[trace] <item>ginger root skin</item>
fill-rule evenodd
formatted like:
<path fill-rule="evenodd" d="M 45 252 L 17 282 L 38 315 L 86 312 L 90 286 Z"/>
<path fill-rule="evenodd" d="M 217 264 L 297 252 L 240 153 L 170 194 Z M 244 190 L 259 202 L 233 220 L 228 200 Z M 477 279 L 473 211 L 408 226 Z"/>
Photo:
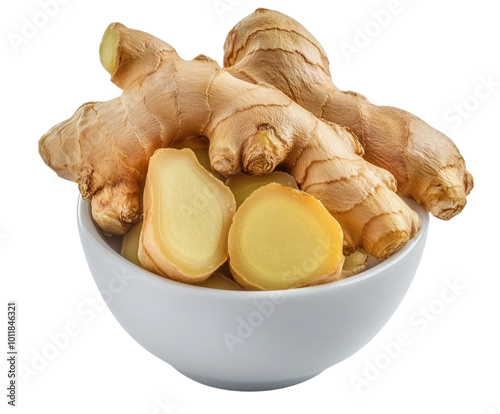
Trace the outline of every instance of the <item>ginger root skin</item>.
<path fill-rule="evenodd" d="M 49 130 L 39 141 L 39 152 L 45 162 L 61 177 L 76 181 L 83 198 L 91 200 L 93 217 L 104 232 L 121 236 L 142 218 L 142 195 L 149 160 L 155 151 L 195 137 L 205 137 L 210 141 L 209 152 L 211 168 L 222 176 L 228 177 L 242 171 L 252 174 L 264 174 L 273 171 L 279 165 L 284 165 L 300 187 L 320 200 L 341 225 L 344 231 L 344 249 L 347 254 L 359 248 L 376 257 L 387 257 L 415 236 L 420 226 L 419 216 L 404 203 L 396 193 L 396 181 L 390 173 L 369 163 L 361 157 L 363 150 L 354 134 L 348 129 L 319 119 L 273 86 L 265 83 L 253 84 L 233 76 L 208 57 L 201 55 L 191 61 L 181 59 L 170 45 L 151 35 L 114 23 L 106 29 L 100 49 L 102 63 L 111 74 L 111 80 L 124 90 L 120 97 L 106 102 L 90 102 L 81 106 L 72 117 Z"/>
<path fill-rule="evenodd" d="M 466 203 L 466 197 L 473 187 L 473 177 L 466 169 L 465 162 L 452 140 L 417 117 L 404 110 L 387 106 L 378 106 L 371 103 L 362 95 L 354 92 L 340 90 L 334 85 L 330 73 L 328 58 L 323 48 L 310 32 L 294 19 L 276 11 L 258 8 L 254 13 L 240 21 L 228 34 L 224 47 L 224 66 L 235 76 L 253 83 L 266 82 L 278 88 L 295 101 L 318 117 L 350 128 L 358 138 L 364 149 L 364 159 L 391 172 L 396 177 L 398 193 L 403 196 L 410 196 L 436 217 L 447 220 L 461 212 Z"/>

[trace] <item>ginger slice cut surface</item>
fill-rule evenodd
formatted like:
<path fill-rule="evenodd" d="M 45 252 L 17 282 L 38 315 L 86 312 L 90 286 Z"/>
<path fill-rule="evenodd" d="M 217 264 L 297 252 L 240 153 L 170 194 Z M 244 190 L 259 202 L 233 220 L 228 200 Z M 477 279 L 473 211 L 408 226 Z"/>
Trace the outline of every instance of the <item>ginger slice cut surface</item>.
<path fill-rule="evenodd" d="M 360 250 L 356 250 L 356 251 L 345 257 L 345 258 L 342 270 L 342 274 L 343 278 L 352 276 L 362 272 L 367 269 L 368 255 Z"/>
<path fill-rule="evenodd" d="M 198 161 L 205 169 L 216 177 L 224 182 L 226 180 L 219 174 L 213 170 L 210 162 L 209 151 L 209 146 L 210 142 L 207 138 L 203 137 L 195 137 L 188 139 L 177 142 L 170 146 L 172 148 L 181 149 L 188 148 L 192 150 L 196 157 Z"/>
<path fill-rule="evenodd" d="M 237 208 L 242 204 L 245 199 L 249 196 L 257 189 L 270 183 L 278 183 L 284 186 L 299 189 L 295 180 L 289 173 L 279 171 L 274 171 L 270 173 L 259 175 L 238 174 L 231 177 L 226 181 L 226 185 L 231 189 L 235 197 Z"/>
<path fill-rule="evenodd" d="M 245 289 L 240 286 L 233 280 L 229 278 L 223 274 L 219 272 L 214 272 L 209 278 L 202 282 L 196 285 L 203 287 L 222 290 L 237 290 L 241 291 Z"/>
<path fill-rule="evenodd" d="M 227 238 L 229 229 L 235 210 L 235 202 L 232 193 L 223 183 L 208 172 L 198 162 L 193 152 L 188 149 L 159 149 L 151 158 L 144 191 L 144 218 L 139 247 L 139 260 L 145 268 L 158 274 L 180 281 L 193 284 L 201 282 L 209 277 L 227 258 Z"/>
<path fill-rule="evenodd" d="M 305 192 L 275 183 L 271 183 L 256 190 L 245 200 L 236 213 L 229 234 L 229 264 L 235 281 L 248 290 L 266 290 L 287 289 L 330 282 L 339 278 L 344 259 L 342 251 L 343 235 L 341 227 L 319 201 Z"/>
<path fill-rule="evenodd" d="M 138 266 L 142 266 L 138 258 L 138 252 L 140 235 L 142 228 L 142 221 L 131 228 L 131 230 L 123 236 L 122 244 L 121 249 L 121 255 L 128 260 Z"/>

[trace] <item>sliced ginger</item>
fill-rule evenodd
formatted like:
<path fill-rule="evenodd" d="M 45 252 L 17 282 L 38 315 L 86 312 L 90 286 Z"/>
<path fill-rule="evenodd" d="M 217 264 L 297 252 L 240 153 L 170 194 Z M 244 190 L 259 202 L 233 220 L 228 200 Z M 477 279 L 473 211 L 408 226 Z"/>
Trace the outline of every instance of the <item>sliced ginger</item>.
<path fill-rule="evenodd" d="M 140 235 L 142 227 L 142 221 L 140 223 L 131 228 L 131 230 L 123 236 L 122 244 L 121 249 L 121 255 L 125 258 L 138 266 L 142 266 L 139 260 L 138 256 L 138 252 Z"/>
<path fill-rule="evenodd" d="M 298 189 L 298 187 L 293 176 L 285 172 L 279 171 L 274 171 L 270 173 L 259 175 L 250 175 L 242 173 L 231 177 L 226 181 L 226 185 L 230 188 L 235 197 L 237 208 L 242 204 L 245 199 L 257 189 L 267 184 L 275 182 L 288 187 Z"/>
<path fill-rule="evenodd" d="M 271 183 L 256 190 L 244 201 L 236 213 L 229 234 L 229 262 L 232 273 L 236 282 L 243 287 L 250 290 L 266 290 L 287 289 L 330 282 L 339 278 L 344 258 L 342 253 L 343 235 L 341 227 L 320 202 L 312 196 L 304 192 L 275 183 Z"/>
<path fill-rule="evenodd" d="M 179 142 L 174 143 L 171 147 L 172 148 L 182 149 L 187 148 L 191 149 L 194 153 L 198 161 L 203 167 L 217 178 L 223 181 L 225 180 L 222 176 L 212 169 L 209 156 L 209 145 L 210 143 L 208 139 L 204 137 L 194 137 L 189 139 L 183 140 Z"/>
<path fill-rule="evenodd" d="M 214 272 L 209 278 L 202 282 L 197 284 L 199 286 L 215 289 L 226 290 L 245 290 L 240 286 L 233 280 L 229 278 L 223 274 L 219 272 Z"/>
<path fill-rule="evenodd" d="M 234 290 L 243 290 L 230 276 L 229 264 L 226 262 L 216 270 L 209 278 L 202 282 L 196 285 L 206 287 L 217 289 Z M 138 258 L 138 251 L 140 235 L 142 227 L 142 222 L 132 228 L 128 233 L 124 235 L 121 250 L 121 255 L 138 266 L 142 266 Z M 346 256 L 342 267 L 341 278 L 349 277 L 359 273 L 365 270 L 367 266 L 367 254 L 358 250 L 353 253 Z"/>
<path fill-rule="evenodd" d="M 365 270 L 367 266 L 368 255 L 361 251 L 357 250 L 349 255 L 345 257 L 345 258 L 342 270 L 342 276 L 343 278 L 352 276 L 361 272 Z"/>
<path fill-rule="evenodd" d="M 144 220 L 140 239 L 138 256 L 143 267 L 155 273 L 180 281 L 192 284 L 202 282 L 227 260 L 227 240 L 229 228 L 235 211 L 235 202 L 231 191 L 220 181 L 199 164 L 193 152 L 188 149 L 160 149 L 151 157 L 144 192 Z"/>

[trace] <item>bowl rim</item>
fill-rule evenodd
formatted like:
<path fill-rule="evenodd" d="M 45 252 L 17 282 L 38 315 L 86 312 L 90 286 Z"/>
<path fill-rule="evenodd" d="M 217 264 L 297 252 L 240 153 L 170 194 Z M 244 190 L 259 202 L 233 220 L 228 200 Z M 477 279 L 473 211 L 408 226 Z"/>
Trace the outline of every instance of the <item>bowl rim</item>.
<path fill-rule="evenodd" d="M 405 197 L 401 197 L 411 208 L 419 214 L 421 221 L 421 226 L 417 235 L 406 243 L 403 247 L 388 258 L 361 273 L 336 281 L 324 284 L 299 288 L 267 291 L 227 290 L 209 288 L 201 286 L 192 285 L 163 277 L 134 264 L 115 251 L 105 240 L 105 236 L 92 218 L 90 201 L 83 199 L 79 194 L 77 206 L 77 222 L 80 235 L 95 243 L 109 254 L 115 262 L 119 263 L 126 267 L 131 267 L 140 274 L 144 281 L 148 281 L 158 286 L 165 286 L 180 293 L 224 299 L 244 298 L 256 300 L 260 298 L 279 297 L 300 297 L 326 293 L 359 283 L 377 276 L 390 267 L 402 260 L 413 250 L 426 235 L 429 225 L 429 213 L 415 201 Z"/>

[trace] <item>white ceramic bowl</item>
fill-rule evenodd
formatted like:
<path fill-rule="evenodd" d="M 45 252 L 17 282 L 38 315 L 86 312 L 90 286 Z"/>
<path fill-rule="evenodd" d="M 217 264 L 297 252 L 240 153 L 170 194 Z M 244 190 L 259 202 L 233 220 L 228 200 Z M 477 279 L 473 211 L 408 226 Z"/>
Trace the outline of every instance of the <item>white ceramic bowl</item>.
<path fill-rule="evenodd" d="M 155 275 L 129 262 L 119 255 L 120 240 L 103 236 L 91 218 L 90 204 L 79 198 L 78 207 L 78 224 L 82 244 L 92 275 L 107 305 L 119 323 L 143 347 L 191 379 L 214 387 L 236 390 L 266 390 L 290 386 L 311 378 L 355 353 L 374 337 L 394 313 L 407 291 L 415 274 L 424 248 L 429 222 L 428 214 L 414 202 L 407 201 L 419 214 L 422 220 L 422 228 L 417 237 L 388 259 L 353 277 L 325 285 L 274 292 L 226 291 L 187 285 Z"/>

